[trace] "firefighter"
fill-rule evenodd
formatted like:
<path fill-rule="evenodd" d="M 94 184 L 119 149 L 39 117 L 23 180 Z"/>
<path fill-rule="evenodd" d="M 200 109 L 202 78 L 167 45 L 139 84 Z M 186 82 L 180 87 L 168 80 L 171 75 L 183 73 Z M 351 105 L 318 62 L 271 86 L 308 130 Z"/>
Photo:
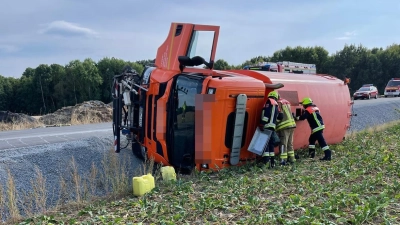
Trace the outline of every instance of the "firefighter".
<path fill-rule="evenodd" d="M 319 108 L 314 104 L 311 98 L 305 96 L 300 104 L 302 104 L 305 110 L 302 115 L 296 118 L 296 120 L 303 120 L 307 119 L 308 122 L 311 129 L 311 134 L 309 138 L 309 157 L 314 159 L 315 155 L 315 143 L 317 140 L 319 144 L 324 152 L 325 156 L 319 160 L 327 160 L 327 161 L 331 160 L 331 151 L 325 140 L 323 135 L 323 131 L 325 127 Z"/>
<path fill-rule="evenodd" d="M 270 139 L 267 148 L 262 155 L 263 163 L 266 164 L 270 161 L 269 168 L 274 168 L 275 164 L 274 158 L 275 156 L 274 152 L 275 144 L 278 140 L 275 139 L 276 135 L 275 131 L 276 127 L 276 121 L 281 120 L 283 116 L 279 112 L 279 107 L 277 101 L 278 97 L 278 93 L 275 91 L 271 91 L 268 95 L 268 99 L 264 105 L 261 116 L 261 119 L 259 127 L 262 132 L 268 130 L 272 131 Z"/>
<path fill-rule="evenodd" d="M 286 165 L 287 162 L 293 163 L 296 161 L 294 153 L 293 143 L 293 139 L 294 131 L 296 127 L 296 122 L 290 107 L 290 102 L 285 99 L 282 99 L 278 94 L 278 104 L 282 112 L 283 118 L 277 123 L 276 130 L 278 132 L 281 142 L 280 149 L 280 153 L 281 165 Z"/>

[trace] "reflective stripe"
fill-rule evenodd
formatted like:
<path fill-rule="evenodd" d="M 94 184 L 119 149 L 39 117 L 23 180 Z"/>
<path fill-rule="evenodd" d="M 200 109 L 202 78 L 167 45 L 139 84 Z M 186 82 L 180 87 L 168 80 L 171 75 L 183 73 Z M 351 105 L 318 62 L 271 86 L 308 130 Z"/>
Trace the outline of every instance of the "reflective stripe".
<path fill-rule="evenodd" d="M 312 133 L 314 133 L 318 131 L 322 130 L 326 127 L 323 125 L 321 126 L 320 126 L 316 128 L 315 127 L 312 131 Z"/>
<path fill-rule="evenodd" d="M 314 149 L 315 147 L 315 145 L 309 145 L 309 148 Z"/>
<path fill-rule="evenodd" d="M 329 146 L 326 146 L 321 149 L 323 150 L 328 150 L 329 148 Z"/>
<path fill-rule="evenodd" d="M 311 114 L 312 114 L 313 117 L 317 125 L 317 127 L 313 129 L 312 128 L 312 133 L 314 133 L 318 131 L 323 130 L 325 127 L 325 125 L 322 125 L 318 119 L 316 114 L 315 111 L 320 111 L 318 107 L 308 107 L 306 110 Z"/>
<path fill-rule="evenodd" d="M 262 115 L 261 113 L 262 117 L 262 121 L 268 122 L 269 118 L 264 116 L 264 110 L 262 110 Z"/>
<path fill-rule="evenodd" d="M 284 153 L 280 155 L 280 158 L 283 159 L 287 159 L 287 155 L 288 154 Z"/>
<path fill-rule="evenodd" d="M 273 123 L 273 119 L 275 115 L 275 107 L 277 106 L 273 105 L 272 106 L 271 121 L 270 119 L 269 123 L 265 124 L 264 127 L 265 128 L 274 128 L 277 126 Z"/>
<path fill-rule="evenodd" d="M 287 100 L 283 99 L 281 101 L 280 99 L 281 107 L 284 113 L 284 117 L 277 125 L 276 129 L 277 131 L 285 128 L 292 127 L 296 127 L 296 123 L 290 111 L 290 104 Z"/>
<path fill-rule="evenodd" d="M 274 152 L 270 152 L 269 155 L 270 156 L 275 156 L 275 153 Z"/>
<path fill-rule="evenodd" d="M 294 156 L 294 151 L 288 151 L 288 155 L 290 156 Z"/>
<path fill-rule="evenodd" d="M 269 152 L 264 152 L 262 155 L 262 157 L 269 156 Z"/>

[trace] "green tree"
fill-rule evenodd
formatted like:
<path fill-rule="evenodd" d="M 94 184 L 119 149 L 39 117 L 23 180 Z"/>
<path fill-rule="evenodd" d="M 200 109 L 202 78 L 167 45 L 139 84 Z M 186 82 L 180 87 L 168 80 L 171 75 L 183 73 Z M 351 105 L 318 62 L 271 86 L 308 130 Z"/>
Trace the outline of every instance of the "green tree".
<path fill-rule="evenodd" d="M 226 61 L 222 59 L 217 59 L 219 60 L 215 61 L 213 68 L 213 69 L 218 70 L 229 70 L 233 68 L 226 62 Z"/>

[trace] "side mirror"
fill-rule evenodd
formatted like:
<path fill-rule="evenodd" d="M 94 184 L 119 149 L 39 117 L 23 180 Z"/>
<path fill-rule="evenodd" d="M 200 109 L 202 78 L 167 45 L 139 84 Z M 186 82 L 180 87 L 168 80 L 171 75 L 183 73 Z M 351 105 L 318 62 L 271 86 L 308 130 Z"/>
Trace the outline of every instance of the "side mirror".
<path fill-rule="evenodd" d="M 181 71 L 182 72 L 185 67 L 188 66 L 198 66 L 203 64 L 205 65 L 211 70 L 213 69 L 214 63 L 213 61 L 209 62 L 206 62 L 205 59 L 199 56 L 195 56 L 191 58 L 187 56 L 178 56 L 178 60 L 180 64 L 179 67 Z"/>

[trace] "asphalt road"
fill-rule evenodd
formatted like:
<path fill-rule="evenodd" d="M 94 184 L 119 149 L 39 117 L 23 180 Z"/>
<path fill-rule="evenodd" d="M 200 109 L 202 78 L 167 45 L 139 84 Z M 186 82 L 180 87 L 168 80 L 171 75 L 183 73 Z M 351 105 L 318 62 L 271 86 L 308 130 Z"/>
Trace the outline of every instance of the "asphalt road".
<path fill-rule="evenodd" d="M 77 125 L 73 126 L 57 127 L 40 128 L 23 130 L 11 131 L 6 131 L 0 132 L 0 150 L 12 148 L 16 148 L 23 147 L 39 145 L 51 143 L 57 143 L 61 142 L 77 140 L 83 138 L 93 136 L 97 136 L 112 135 L 112 123 L 101 123 L 99 124 Z"/>
<path fill-rule="evenodd" d="M 87 137 L 93 136 L 97 136 L 112 135 L 112 123 L 102 123 L 98 124 L 78 125 L 73 126 L 63 127 L 55 127 L 31 129 L 26 130 L 10 131 L 6 131 L 0 132 L 0 150 L 12 148 L 40 145 L 50 143 L 56 143 L 68 141 L 76 140 Z M 383 98 L 364 100 L 354 100 L 354 109 L 365 106 L 370 105 L 374 105 L 382 103 L 396 102 L 400 102 L 400 97 L 390 97 L 386 98 L 382 97 Z"/>

